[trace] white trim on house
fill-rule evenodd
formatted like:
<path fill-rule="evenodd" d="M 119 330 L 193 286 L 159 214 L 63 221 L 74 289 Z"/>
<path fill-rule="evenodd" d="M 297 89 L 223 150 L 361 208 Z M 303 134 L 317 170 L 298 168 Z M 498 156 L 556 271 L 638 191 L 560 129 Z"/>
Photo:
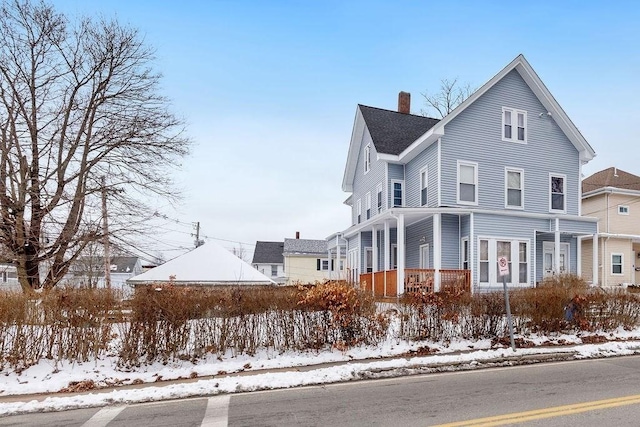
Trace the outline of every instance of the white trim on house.
<path fill-rule="evenodd" d="M 438 142 L 437 151 L 437 183 L 438 189 L 437 187 L 438 192 L 437 197 L 438 197 L 437 202 L 438 206 L 441 206 L 442 197 L 441 174 L 441 166 L 442 158 L 441 145 L 442 147 L 441 139 L 438 139 L 437 144 Z"/>
<path fill-rule="evenodd" d="M 527 143 L 527 136 L 528 132 L 527 127 L 527 111 L 506 107 L 502 107 L 502 126 L 501 133 L 502 141 L 514 143 L 525 144 Z M 510 128 L 510 136 L 506 137 L 506 124 L 505 118 L 507 111 L 510 116 L 510 120 L 509 124 Z M 520 127 L 518 118 L 521 116 L 523 117 L 523 139 L 519 139 L 519 135 L 518 131 Z"/>
<path fill-rule="evenodd" d="M 477 283 L 481 286 L 497 286 L 500 279 L 497 274 L 497 254 L 498 242 L 508 242 L 510 245 L 510 281 L 508 283 L 513 286 L 528 287 L 531 282 L 531 240 L 524 238 L 505 237 L 478 235 L 476 239 L 478 247 L 478 255 L 476 263 L 478 274 L 478 278 Z M 526 255 L 526 279 L 523 283 L 519 280 L 520 276 L 520 249 L 519 251 L 520 243 L 526 243 L 525 251 Z M 481 241 L 487 241 L 487 260 L 481 260 Z M 481 272 L 482 272 L 481 263 L 487 263 L 487 281 L 482 281 Z M 513 282 L 515 277 L 517 277 L 517 282 Z"/>
<path fill-rule="evenodd" d="M 406 198 L 405 191 L 405 181 L 403 180 L 394 179 L 392 180 L 391 181 L 391 205 L 394 207 L 404 207 Z M 395 205 L 395 184 L 401 184 L 401 205 Z"/>
<path fill-rule="evenodd" d="M 384 197 L 383 192 L 383 184 L 379 182 L 376 186 L 376 214 L 379 214 L 383 212 L 384 208 L 383 197 Z"/>
<path fill-rule="evenodd" d="M 367 192 L 365 195 L 365 218 L 366 220 L 370 219 L 373 215 L 372 212 L 371 193 L 372 192 Z"/>
<path fill-rule="evenodd" d="M 479 195 L 478 186 L 478 163 L 469 161 L 457 160 L 457 169 L 456 190 L 456 194 L 457 204 L 465 205 L 469 205 L 478 206 L 478 193 Z M 461 200 L 460 193 L 461 178 L 460 174 L 461 166 L 468 166 L 474 168 L 474 183 L 473 181 L 474 189 L 474 201 Z M 470 183 L 463 183 L 467 185 Z"/>
<path fill-rule="evenodd" d="M 365 175 L 370 171 L 371 167 L 371 143 L 370 143 L 365 146 L 364 153 L 364 159 L 363 163 L 364 169 L 364 173 Z"/>
<path fill-rule="evenodd" d="M 612 252 L 610 255 L 610 274 L 613 276 L 623 276 L 625 275 L 624 268 L 624 254 L 615 252 L 617 253 Z M 614 265 L 620 265 L 620 273 L 615 273 L 614 270 Z M 620 262 L 618 263 L 614 263 L 614 256 L 619 256 L 620 258 Z"/>
<path fill-rule="evenodd" d="M 428 181 L 429 177 L 428 172 L 428 166 L 425 166 L 421 168 L 419 172 L 420 192 L 420 202 L 419 206 L 428 206 L 428 187 L 429 189 Z M 425 193 L 424 196 L 424 201 L 423 198 L 423 193 Z"/>
<path fill-rule="evenodd" d="M 548 188 L 549 200 L 549 213 L 567 213 L 567 179 L 565 174 L 554 173 L 550 172 L 549 175 Z M 553 209 L 552 190 L 552 178 L 563 178 L 563 189 L 561 194 L 563 195 L 563 209 Z"/>
<path fill-rule="evenodd" d="M 506 209 L 513 209 L 524 210 L 524 187 L 524 170 L 520 168 L 509 167 L 505 167 L 504 180 L 504 200 Z M 509 202 L 508 193 L 510 188 L 508 186 L 508 176 L 509 172 L 518 173 L 520 174 L 520 188 L 518 189 L 520 192 L 520 205 L 511 205 L 507 202 Z"/>

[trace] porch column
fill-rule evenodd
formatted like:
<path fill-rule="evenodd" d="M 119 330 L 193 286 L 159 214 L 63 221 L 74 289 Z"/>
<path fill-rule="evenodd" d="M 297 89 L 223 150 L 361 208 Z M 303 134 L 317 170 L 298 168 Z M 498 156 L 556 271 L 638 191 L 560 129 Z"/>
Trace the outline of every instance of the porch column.
<path fill-rule="evenodd" d="M 390 225 L 388 220 L 385 220 L 384 225 L 384 270 L 386 271 L 390 270 L 390 245 L 391 247 L 390 238 Z"/>
<path fill-rule="evenodd" d="M 404 294 L 405 266 L 405 227 L 404 214 L 398 214 L 397 225 L 397 293 L 398 296 Z"/>
<path fill-rule="evenodd" d="M 599 237 L 596 232 L 593 236 L 593 246 L 592 244 L 593 252 L 593 261 L 592 284 L 595 286 L 599 285 L 599 268 L 598 261 L 599 263 L 598 251 Z"/>
<path fill-rule="evenodd" d="M 433 247 L 434 269 L 434 291 L 440 291 L 441 285 L 441 277 L 440 270 L 442 266 L 441 263 L 441 249 L 442 245 L 441 232 L 441 213 L 437 213 L 433 215 Z"/>
<path fill-rule="evenodd" d="M 332 279 L 332 253 L 330 249 L 327 249 L 328 265 L 328 278 L 330 282 Z"/>
<path fill-rule="evenodd" d="M 375 297 L 375 280 L 376 276 L 375 274 L 378 269 L 378 255 L 377 232 L 377 226 L 373 224 L 372 231 L 372 288 L 372 293 Z"/>
<path fill-rule="evenodd" d="M 340 246 L 339 235 L 336 235 L 336 273 L 337 271 L 336 276 L 337 280 L 341 280 L 340 259 L 341 251 Z"/>
<path fill-rule="evenodd" d="M 582 247 L 581 249 L 583 238 L 585 236 L 577 236 L 577 245 L 576 249 L 577 259 L 576 272 L 577 276 L 581 276 L 582 271 L 582 263 L 581 259 L 582 253 Z"/>
<path fill-rule="evenodd" d="M 378 245 L 377 238 L 378 230 L 376 225 L 375 224 L 372 228 L 372 244 L 373 258 L 372 263 L 373 271 L 374 273 L 379 270 L 378 259 Z"/>
<path fill-rule="evenodd" d="M 560 237 L 559 218 L 555 218 L 555 237 L 554 242 L 555 246 L 554 251 L 554 273 L 559 276 L 560 272 Z"/>

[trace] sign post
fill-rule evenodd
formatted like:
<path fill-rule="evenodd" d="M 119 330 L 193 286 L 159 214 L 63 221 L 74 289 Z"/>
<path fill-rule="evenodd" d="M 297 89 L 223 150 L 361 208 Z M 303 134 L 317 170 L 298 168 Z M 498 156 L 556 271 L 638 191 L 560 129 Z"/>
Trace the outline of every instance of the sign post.
<path fill-rule="evenodd" d="M 515 353 L 516 350 L 514 338 L 513 324 L 511 315 L 509 299 L 508 290 L 506 282 L 506 278 L 509 273 L 509 268 L 508 261 L 506 257 L 500 257 L 498 260 L 499 274 L 502 278 L 504 293 L 506 309 L 508 325 L 509 325 L 510 341 L 512 349 Z"/>

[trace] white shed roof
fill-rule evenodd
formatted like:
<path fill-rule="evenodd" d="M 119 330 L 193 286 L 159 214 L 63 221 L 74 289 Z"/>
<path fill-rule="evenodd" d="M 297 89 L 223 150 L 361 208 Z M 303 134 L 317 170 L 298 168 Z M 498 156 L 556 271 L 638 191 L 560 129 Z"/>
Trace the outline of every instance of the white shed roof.
<path fill-rule="evenodd" d="M 210 241 L 205 244 L 187 253 L 177 257 L 159 266 L 127 280 L 131 284 L 142 284 L 164 282 L 169 282 L 173 276 L 173 283 L 182 284 L 229 285 L 268 285 L 275 284 L 275 282 L 221 246 Z"/>

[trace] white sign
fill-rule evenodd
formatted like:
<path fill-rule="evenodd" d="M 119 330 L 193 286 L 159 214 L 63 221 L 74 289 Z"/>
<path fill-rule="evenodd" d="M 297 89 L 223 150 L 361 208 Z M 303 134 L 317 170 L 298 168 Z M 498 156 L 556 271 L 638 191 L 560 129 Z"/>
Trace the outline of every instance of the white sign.
<path fill-rule="evenodd" d="M 500 257 L 498 260 L 499 272 L 499 276 L 505 276 L 509 274 L 509 268 L 508 261 L 506 257 Z"/>

